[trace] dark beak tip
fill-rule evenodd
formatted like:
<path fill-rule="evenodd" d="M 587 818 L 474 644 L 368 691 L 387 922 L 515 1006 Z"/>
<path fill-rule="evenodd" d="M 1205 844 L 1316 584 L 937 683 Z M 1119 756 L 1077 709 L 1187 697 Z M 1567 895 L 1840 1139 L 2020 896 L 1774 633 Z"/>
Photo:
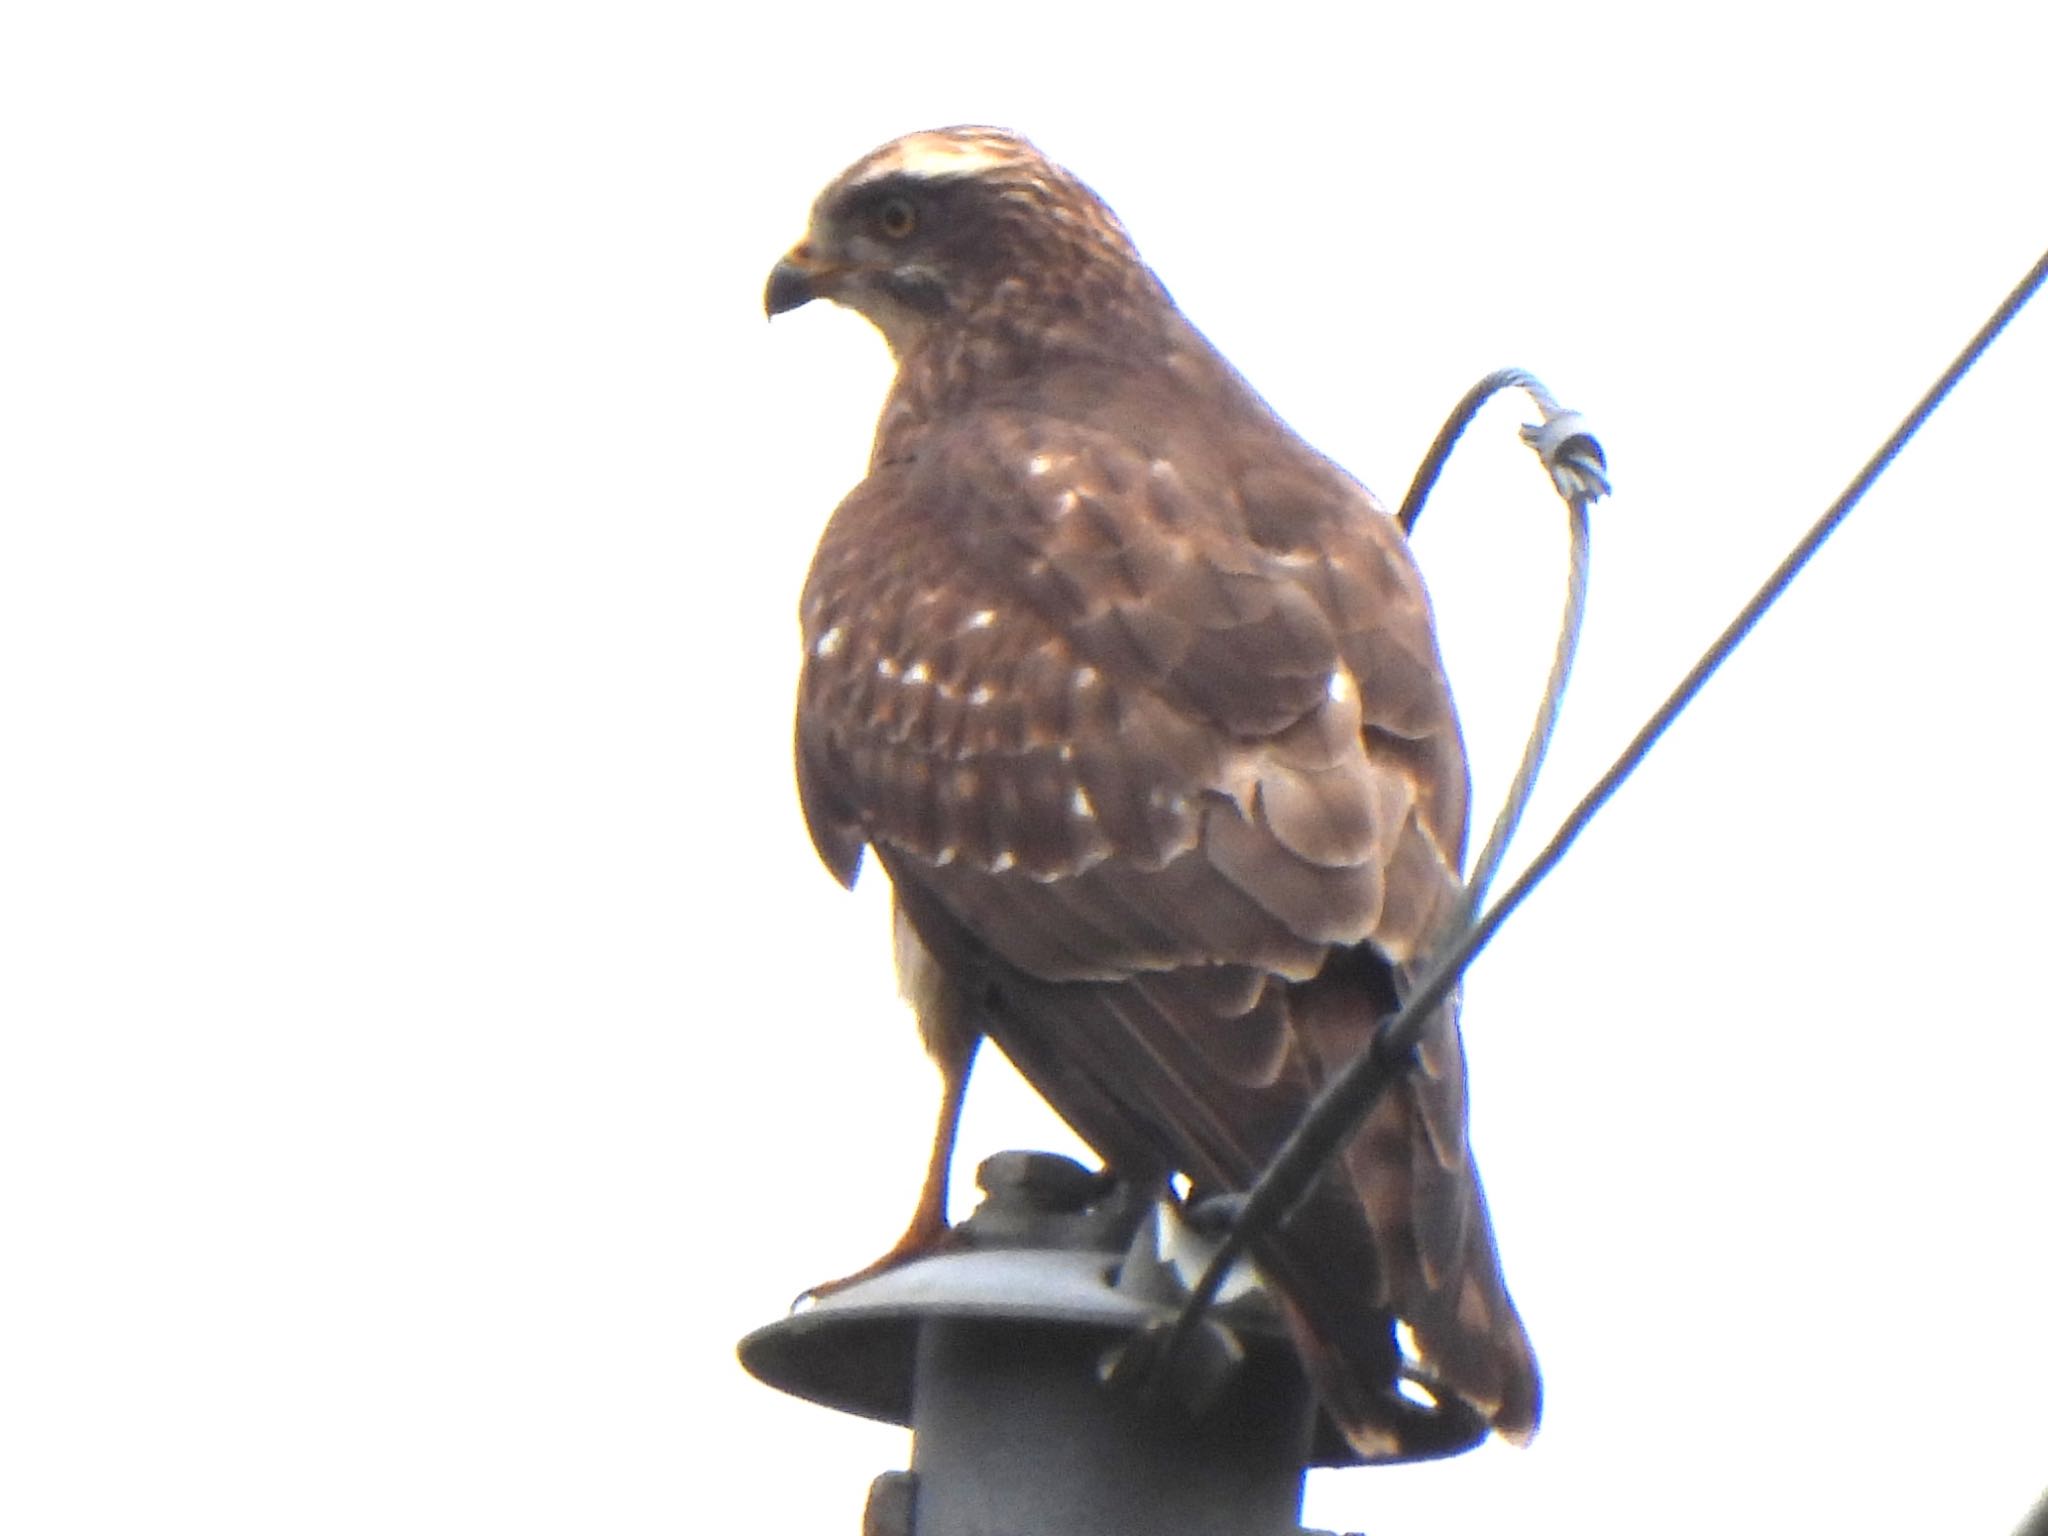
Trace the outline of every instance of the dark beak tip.
<path fill-rule="evenodd" d="M 771 318 L 802 306 L 818 296 L 810 273 L 787 258 L 775 264 L 764 291 L 764 312 Z"/>

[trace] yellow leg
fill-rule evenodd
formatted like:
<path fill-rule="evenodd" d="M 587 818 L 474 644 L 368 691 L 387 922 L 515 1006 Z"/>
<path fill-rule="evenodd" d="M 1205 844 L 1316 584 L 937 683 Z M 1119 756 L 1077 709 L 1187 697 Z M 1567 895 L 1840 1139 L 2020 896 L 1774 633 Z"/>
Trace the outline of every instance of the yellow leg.
<path fill-rule="evenodd" d="M 972 1034 L 963 1041 L 954 1036 L 932 1043 L 941 1047 L 933 1053 L 942 1078 L 942 1099 L 927 1169 L 916 1206 L 904 1232 L 880 1257 L 853 1273 L 811 1287 L 805 1294 L 813 1298 L 825 1296 L 942 1248 L 951 1234 L 947 1219 L 950 1167 L 969 1076 L 980 1037 Z"/>

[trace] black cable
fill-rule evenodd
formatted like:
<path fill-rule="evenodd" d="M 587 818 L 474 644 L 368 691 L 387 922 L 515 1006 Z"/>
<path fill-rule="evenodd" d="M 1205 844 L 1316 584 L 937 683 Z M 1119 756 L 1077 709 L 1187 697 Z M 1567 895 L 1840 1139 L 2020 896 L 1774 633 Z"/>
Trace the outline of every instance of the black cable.
<path fill-rule="evenodd" d="M 1452 410 L 1420 464 L 1396 517 L 1404 532 L 1411 535 L 1426 500 L 1438 480 L 1452 450 L 1485 402 L 1502 389 L 1520 386 L 1532 396 L 1547 421 L 1559 412 L 1555 402 L 1541 383 L 1521 369 L 1504 368 L 1491 373 L 1474 385 Z"/>
<path fill-rule="evenodd" d="M 1401 1009 L 1381 1024 L 1370 1047 L 1328 1082 L 1244 1198 L 1234 1220 L 1173 1325 L 1163 1347 L 1166 1358 L 1173 1358 L 1213 1303 L 1225 1276 L 1252 1242 L 1282 1219 L 1305 1193 L 1329 1157 L 1351 1137 L 1381 1093 L 1407 1065 L 1433 1012 L 1455 987 L 1464 969 L 1565 852 L 1675 719 L 1748 633 L 2012 318 L 2048 278 L 2048 253 L 2044 253 L 1915 407 L 1701 657 L 1506 892 L 1441 950 Z"/>

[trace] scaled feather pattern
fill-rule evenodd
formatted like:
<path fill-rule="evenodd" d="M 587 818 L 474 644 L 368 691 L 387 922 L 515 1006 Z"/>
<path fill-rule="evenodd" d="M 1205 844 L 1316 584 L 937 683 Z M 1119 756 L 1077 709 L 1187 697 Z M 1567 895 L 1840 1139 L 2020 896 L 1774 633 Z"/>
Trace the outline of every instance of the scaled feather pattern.
<path fill-rule="evenodd" d="M 1401 532 L 1370 493 L 1296 436 L 1183 317 L 1106 205 L 1022 138 L 993 128 L 911 134 L 864 156 L 817 198 L 807 235 L 773 270 L 766 298 L 771 314 L 825 297 L 872 319 L 898 361 L 867 475 L 830 518 L 805 587 L 796 751 L 802 805 L 821 858 L 849 885 L 871 849 L 895 889 L 904 986 L 948 1083 L 931 1178 L 893 1262 L 930 1246 L 943 1232 L 945 1164 L 974 1043 L 991 1037 L 1121 1178 L 1159 1182 L 1182 1173 L 1204 1192 L 1245 1190 L 1326 1079 L 1368 1044 L 1456 905 L 1466 822 L 1466 762 L 1423 587 Z M 1467 1135 L 1464 1064 L 1454 1004 L 1434 1018 L 1413 1070 L 1379 1104 L 1298 1217 L 1256 1249 L 1327 1411 L 1362 1457 L 1380 1461 L 1460 1449 L 1491 1430 L 1526 1440 L 1539 1418 L 1538 1368 L 1504 1283 Z"/>

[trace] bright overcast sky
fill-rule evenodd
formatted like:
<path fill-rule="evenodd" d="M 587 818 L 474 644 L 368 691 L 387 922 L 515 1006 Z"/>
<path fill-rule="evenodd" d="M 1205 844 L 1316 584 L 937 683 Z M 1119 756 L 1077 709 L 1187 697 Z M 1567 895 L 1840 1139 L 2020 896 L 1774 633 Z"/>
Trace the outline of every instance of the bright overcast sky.
<path fill-rule="evenodd" d="M 1304 433 L 1394 500 L 1451 402 L 1491 366 L 1529 366 L 1598 426 L 1619 492 L 1598 511 L 1591 623 L 1526 854 L 2048 242 L 2038 8 L 1527 6 L 1185 8 L 774 4 L 709 20 L 680 6 L 409 4 L 13 6 L 0 37 L 0 1319 L 0 1528 L 10 1532 L 852 1532 L 869 1477 L 906 1461 L 905 1436 L 777 1397 L 738 1370 L 734 1340 L 893 1237 L 915 1192 L 935 1089 L 891 982 L 880 888 L 840 893 L 806 842 L 788 763 L 797 592 L 814 538 L 861 466 L 889 365 L 875 334 L 822 306 L 765 324 L 761 284 L 831 174 L 900 131 L 966 120 L 1015 125 L 1103 192 L 1189 313 Z M 1317 1474 L 1307 1522 L 1382 1536 L 1534 1531 L 2005 1533 L 2048 1480 L 2039 947 L 2048 304 L 2021 319 L 1472 974 L 1466 1007 L 1476 1130 L 1508 1274 L 1546 1370 L 1547 1422 L 1536 1443 L 1413 1470 Z M 1500 404 L 1447 477 L 1418 536 L 1489 817 L 1535 702 L 1561 588 L 1563 520 Z M 961 1167 L 1000 1147 L 1071 1145 L 1045 1111 L 991 1070 L 969 1114 Z"/>

